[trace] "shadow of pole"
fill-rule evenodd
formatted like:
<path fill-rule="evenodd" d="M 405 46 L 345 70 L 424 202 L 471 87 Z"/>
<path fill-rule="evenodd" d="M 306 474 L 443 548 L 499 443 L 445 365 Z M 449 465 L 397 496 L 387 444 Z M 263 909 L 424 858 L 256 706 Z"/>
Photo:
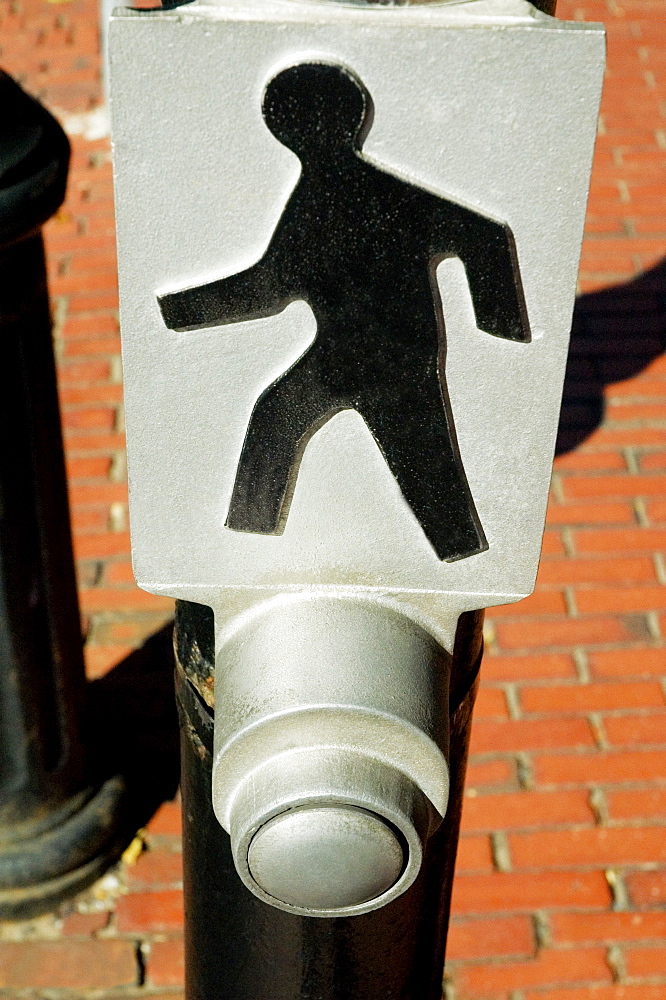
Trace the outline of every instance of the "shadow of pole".
<path fill-rule="evenodd" d="M 122 773 L 125 777 L 131 802 L 130 813 L 135 830 L 145 825 L 162 803 L 175 797 L 179 782 L 179 734 L 174 687 L 173 624 L 168 623 L 104 676 L 88 684 L 88 739 L 92 757 L 104 774 Z"/>
<path fill-rule="evenodd" d="M 569 358 L 566 371 L 556 454 L 566 453 L 581 445 L 602 423 L 605 413 L 604 391 L 606 386 L 636 376 L 664 351 L 666 344 L 666 260 L 662 260 L 647 272 L 626 283 L 583 295 L 577 300 L 573 319 Z"/>

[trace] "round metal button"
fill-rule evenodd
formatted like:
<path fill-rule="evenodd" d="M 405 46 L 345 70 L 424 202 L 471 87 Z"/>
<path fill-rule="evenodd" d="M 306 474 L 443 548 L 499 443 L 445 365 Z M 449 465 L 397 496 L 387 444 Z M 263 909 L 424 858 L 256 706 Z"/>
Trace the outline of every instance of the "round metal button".
<path fill-rule="evenodd" d="M 316 911 L 348 908 L 376 898 L 388 890 L 397 882 L 404 868 L 405 860 L 399 838 L 390 826 L 376 814 L 354 806 L 336 805 L 332 806 L 301 806 L 279 814 L 260 828 L 253 838 L 248 851 L 248 866 L 253 879 L 264 892 L 286 904 Z"/>

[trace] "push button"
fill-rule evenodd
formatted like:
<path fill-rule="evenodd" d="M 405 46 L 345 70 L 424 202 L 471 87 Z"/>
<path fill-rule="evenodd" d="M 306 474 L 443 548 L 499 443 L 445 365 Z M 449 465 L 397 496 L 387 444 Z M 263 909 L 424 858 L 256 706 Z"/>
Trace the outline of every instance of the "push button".
<path fill-rule="evenodd" d="M 399 835 L 380 817 L 366 810 L 347 805 L 316 807 L 305 806 L 288 811 L 273 818 L 255 834 L 248 851 L 248 866 L 252 878 L 265 893 L 287 904 L 316 911 L 344 909 L 374 900 L 389 890 L 399 879 L 405 863 L 405 854 Z"/>

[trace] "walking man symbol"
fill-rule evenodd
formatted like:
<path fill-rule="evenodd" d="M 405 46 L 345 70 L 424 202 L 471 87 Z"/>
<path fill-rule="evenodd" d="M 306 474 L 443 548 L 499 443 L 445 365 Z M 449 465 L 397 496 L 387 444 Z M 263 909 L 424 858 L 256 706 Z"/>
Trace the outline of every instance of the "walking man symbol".
<path fill-rule="evenodd" d="M 266 87 L 262 108 L 266 125 L 279 141 L 298 155 L 303 169 L 263 258 L 246 270 L 226 278 L 161 296 L 159 303 L 166 326 L 179 332 L 278 314 L 293 300 L 304 299 L 314 311 L 318 329 L 312 346 L 256 401 L 241 453 L 226 524 L 236 531 L 275 534 L 283 532 L 300 461 L 309 439 L 335 412 L 356 409 L 370 429 L 407 501 L 440 559 L 453 562 L 488 548 L 460 458 L 444 378 L 444 328 L 434 269 L 444 257 L 459 257 L 464 264 L 479 330 L 510 341 L 531 341 L 512 233 L 508 226 L 419 187 L 374 165 L 361 151 L 372 102 L 361 82 L 344 67 L 308 62 L 281 71 Z"/>

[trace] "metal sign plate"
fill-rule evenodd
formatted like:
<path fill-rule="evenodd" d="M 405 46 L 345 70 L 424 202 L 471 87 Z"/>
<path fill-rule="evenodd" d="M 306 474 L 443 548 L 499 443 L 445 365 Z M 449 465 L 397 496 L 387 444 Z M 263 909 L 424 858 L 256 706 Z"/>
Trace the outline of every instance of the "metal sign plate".
<path fill-rule="evenodd" d="M 603 67 L 604 39 L 601 26 L 555 21 L 518 2 L 373 9 L 274 2 L 190 6 L 171 13 L 117 12 L 111 27 L 110 56 L 133 557 L 138 583 L 149 591 L 214 604 L 226 594 L 310 587 L 410 595 L 424 607 L 438 595 L 455 595 L 458 609 L 503 603 L 531 592 L 538 562 L 569 334 Z M 307 104 L 311 133 L 307 141 L 292 126 Z"/>

